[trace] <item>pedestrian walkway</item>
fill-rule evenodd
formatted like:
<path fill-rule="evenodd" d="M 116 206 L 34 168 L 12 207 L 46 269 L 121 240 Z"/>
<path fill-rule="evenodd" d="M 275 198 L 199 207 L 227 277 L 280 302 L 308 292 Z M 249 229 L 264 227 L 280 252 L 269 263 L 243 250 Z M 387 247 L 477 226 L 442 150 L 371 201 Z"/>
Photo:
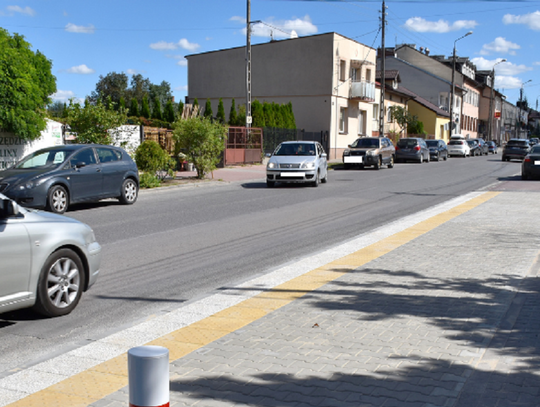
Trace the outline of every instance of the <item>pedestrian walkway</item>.
<path fill-rule="evenodd" d="M 540 192 L 502 192 L 494 190 L 472 193 L 390 224 L 348 242 L 217 294 L 65 355 L 0 380 L 0 406 L 128 406 L 126 349 L 144 344 L 166 346 L 170 352 L 170 406 L 292 406 L 474 407 L 538 406 L 540 402 L 540 310 L 537 254 L 540 246 Z"/>

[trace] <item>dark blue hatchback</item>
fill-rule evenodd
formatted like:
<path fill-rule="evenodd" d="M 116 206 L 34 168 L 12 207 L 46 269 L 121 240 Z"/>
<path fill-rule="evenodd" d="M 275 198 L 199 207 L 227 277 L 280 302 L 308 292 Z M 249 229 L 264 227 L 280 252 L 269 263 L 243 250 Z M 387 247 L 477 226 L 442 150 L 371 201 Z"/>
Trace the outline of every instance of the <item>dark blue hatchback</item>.
<path fill-rule="evenodd" d="M 125 204 L 133 204 L 137 199 L 139 187 L 138 169 L 135 163 L 123 148 L 105 145 L 75 144 L 50 147 L 39 150 L 25 157 L 11 168 L 0 172 L 0 192 L 24 206 L 32 208 L 46 209 L 56 213 L 64 213 L 71 204 L 79 202 L 96 201 L 107 198 L 116 198 Z"/>

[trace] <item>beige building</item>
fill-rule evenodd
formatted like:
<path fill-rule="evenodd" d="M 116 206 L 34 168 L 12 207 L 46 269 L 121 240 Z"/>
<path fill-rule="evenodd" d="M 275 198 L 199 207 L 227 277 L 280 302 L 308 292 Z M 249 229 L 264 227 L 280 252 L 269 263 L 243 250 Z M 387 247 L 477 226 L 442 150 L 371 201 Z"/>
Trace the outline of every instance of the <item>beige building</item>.
<path fill-rule="evenodd" d="M 292 103 L 297 128 L 310 132 L 329 132 L 329 158 L 340 158 L 343 150 L 358 137 L 373 134 L 373 105 L 376 99 L 375 72 L 376 50 L 365 45 L 336 33 L 322 34 L 253 45 L 251 51 L 251 99 L 282 104 Z M 206 99 L 210 99 L 213 112 L 217 111 L 218 100 L 222 98 L 227 116 L 233 97 L 237 106 L 246 103 L 246 47 L 239 47 L 185 56 L 188 61 L 188 100 L 193 101 L 196 97 L 202 105 Z"/>

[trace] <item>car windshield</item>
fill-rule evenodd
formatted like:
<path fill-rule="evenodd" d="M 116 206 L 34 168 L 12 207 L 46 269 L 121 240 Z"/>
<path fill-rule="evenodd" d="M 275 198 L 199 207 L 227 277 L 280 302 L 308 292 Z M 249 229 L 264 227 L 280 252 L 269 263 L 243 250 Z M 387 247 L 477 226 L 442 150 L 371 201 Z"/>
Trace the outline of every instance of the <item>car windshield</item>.
<path fill-rule="evenodd" d="M 451 140 L 449 143 L 449 145 L 463 145 L 464 143 L 463 141 L 459 140 Z"/>
<path fill-rule="evenodd" d="M 289 156 L 293 155 L 306 156 L 311 156 L 315 155 L 315 145 L 310 143 L 283 143 L 285 144 L 280 144 L 274 153 L 274 155 L 279 156 Z"/>
<path fill-rule="evenodd" d="M 437 147 L 438 145 L 438 141 L 436 140 L 426 140 L 426 144 L 430 147 Z"/>
<path fill-rule="evenodd" d="M 467 143 L 472 146 L 476 144 L 478 142 L 474 140 L 467 140 Z"/>
<path fill-rule="evenodd" d="M 350 146 L 353 148 L 379 148 L 380 144 L 380 140 L 379 139 L 367 138 L 359 138 Z"/>
<path fill-rule="evenodd" d="M 67 150 L 40 150 L 33 153 L 24 158 L 20 162 L 16 164 L 15 168 L 20 169 L 34 169 L 46 167 L 53 167 L 62 164 L 66 159 L 71 152 Z"/>
<path fill-rule="evenodd" d="M 417 144 L 418 146 L 418 141 L 414 139 L 400 139 L 397 144 L 397 145 L 402 148 L 411 147 L 415 147 Z"/>
<path fill-rule="evenodd" d="M 537 146 L 533 147 L 530 153 L 531 154 L 540 154 L 540 146 Z"/>

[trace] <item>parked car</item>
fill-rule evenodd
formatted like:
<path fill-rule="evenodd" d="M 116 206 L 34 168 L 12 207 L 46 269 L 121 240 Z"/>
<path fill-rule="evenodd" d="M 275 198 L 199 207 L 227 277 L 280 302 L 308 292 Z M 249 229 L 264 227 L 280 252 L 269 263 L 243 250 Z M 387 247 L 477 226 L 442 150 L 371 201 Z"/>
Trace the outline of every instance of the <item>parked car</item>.
<path fill-rule="evenodd" d="M 448 156 L 448 148 L 444 140 L 438 139 L 433 140 L 426 140 L 426 144 L 427 144 L 430 151 L 430 159 L 433 160 L 438 161 L 442 158 L 443 160 L 447 160 Z"/>
<path fill-rule="evenodd" d="M 24 206 L 31 208 L 45 209 L 57 213 L 64 213 L 71 204 L 88 201 L 96 201 L 107 198 L 118 198 L 122 204 L 133 204 L 137 199 L 139 187 L 139 180 L 137 166 L 131 158 L 122 148 L 104 145 L 78 144 L 51 147 L 39 150 L 25 157 L 11 168 L 0 172 L 0 192 Z"/>
<path fill-rule="evenodd" d="M 482 155 L 481 147 L 476 139 L 469 139 L 465 141 L 468 143 L 470 150 L 470 154 L 471 156 L 475 156 Z"/>
<path fill-rule="evenodd" d="M 527 139 L 510 139 L 506 144 L 503 149 L 502 156 L 502 161 L 509 161 L 512 159 L 516 159 L 523 160 L 525 156 L 529 153 L 530 149 L 529 143 Z"/>
<path fill-rule="evenodd" d="M 538 138 L 530 138 L 529 141 L 529 143 L 531 147 L 539 143 L 540 141 L 540 139 Z"/>
<path fill-rule="evenodd" d="M 478 142 L 480 149 L 481 155 L 488 155 L 489 153 L 489 149 L 486 142 L 481 138 L 477 138 L 476 141 Z"/>
<path fill-rule="evenodd" d="M 448 152 L 449 156 L 455 156 L 470 157 L 471 153 L 469 145 L 466 140 L 457 139 L 453 139 L 449 141 L 448 146 Z"/>
<path fill-rule="evenodd" d="M 489 141 L 486 143 L 488 147 L 488 152 L 493 154 L 497 154 L 498 150 L 498 148 L 495 142 L 493 141 Z"/>
<path fill-rule="evenodd" d="M 289 183 L 308 183 L 316 188 L 319 184 L 319 182 L 326 183 L 328 179 L 327 156 L 321 144 L 314 141 L 290 141 L 281 143 L 270 156 L 266 169 L 267 179 L 266 183 L 268 187 L 273 187 L 276 182 Z"/>
<path fill-rule="evenodd" d="M 540 145 L 532 147 L 532 148 L 522 161 L 521 176 L 523 180 L 540 177 Z"/>
<path fill-rule="evenodd" d="M 77 306 L 83 292 L 94 284 L 99 274 L 101 255 L 101 247 L 96 241 L 93 231 L 88 225 L 64 216 L 45 212 L 25 209 L 4 195 L 0 194 L 0 268 L 0 313 L 31 307 L 41 314 L 51 317 L 68 314 Z"/>
<path fill-rule="evenodd" d="M 428 147 L 424 139 L 420 138 L 401 138 L 398 142 L 395 148 L 396 155 L 395 158 L 396 162 L 415 161 L 421 163 L 430 161 L 430 152 Z"/>
<path fill-rule="evenodd" d="M 395 149 L 391 140 L 385 137 L 361 137 L 356 140 L 344 150 L 342 158 L 345 169 L 349 169 L 351 166 L 356 165 L 362 168 L 366 166 L 372 166 L 376 169 L 380 169 L 381 165 L 386 165 L 390 168 L 394 167 L 395 153 Z"/>

